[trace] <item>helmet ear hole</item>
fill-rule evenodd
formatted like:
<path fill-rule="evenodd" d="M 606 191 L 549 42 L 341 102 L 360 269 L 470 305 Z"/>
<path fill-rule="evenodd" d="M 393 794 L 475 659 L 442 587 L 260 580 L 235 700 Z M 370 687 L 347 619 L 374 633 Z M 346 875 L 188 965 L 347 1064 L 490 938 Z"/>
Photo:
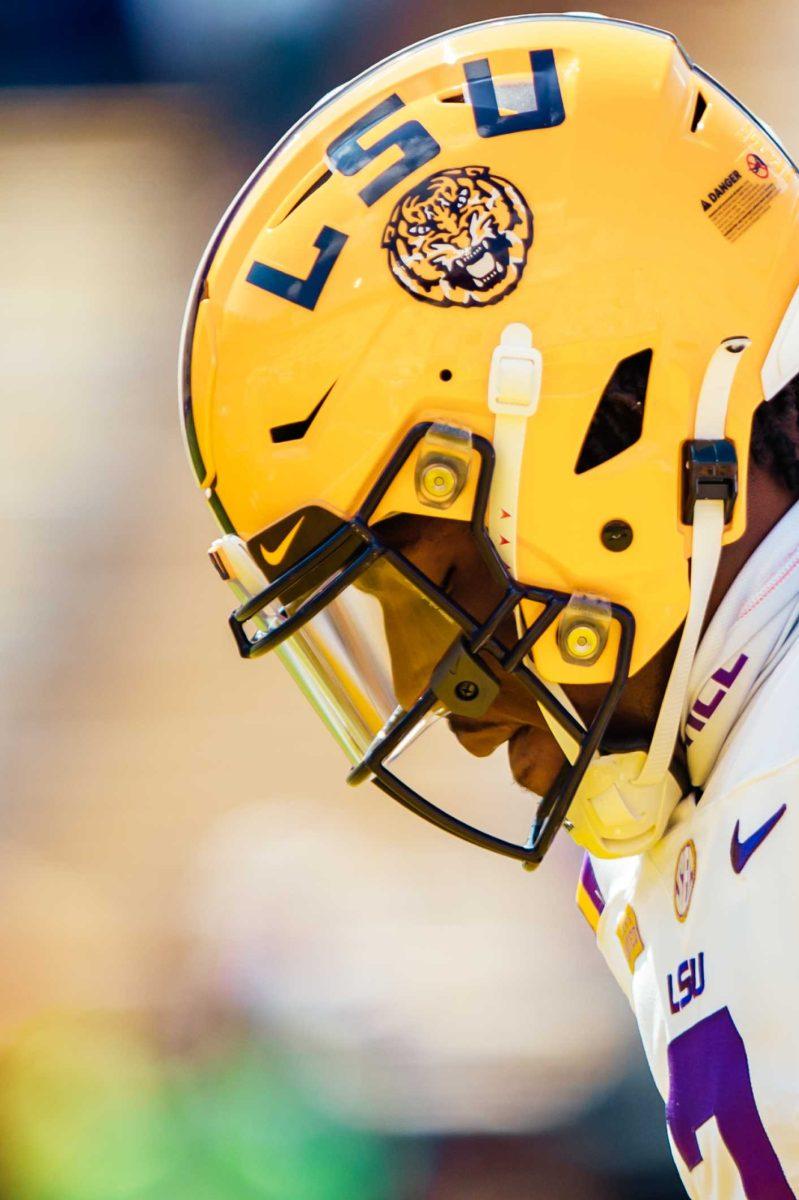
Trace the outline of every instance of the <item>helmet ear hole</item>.
<path fill-rule="evenodd" d="M 646 396 L 653 353 L 651 349 L 646 349 L 624 359 L 619 362 L 605 388 L 593 416 L 575 467 L 575 473 L 580 474 L 592 469 L 615 457 L 638 441 L 642 433 Z"/>

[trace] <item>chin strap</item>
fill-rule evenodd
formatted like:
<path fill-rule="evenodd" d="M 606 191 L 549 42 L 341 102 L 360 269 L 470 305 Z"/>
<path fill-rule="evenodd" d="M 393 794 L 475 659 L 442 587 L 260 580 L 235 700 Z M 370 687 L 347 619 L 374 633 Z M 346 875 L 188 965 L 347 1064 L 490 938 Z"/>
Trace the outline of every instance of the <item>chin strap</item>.
<path fill-rule="evenodd" d="M 691 556 L 691 582 L 690 603 L 675 659 L 643 770 L 636 781 L 638 787 L 659 783 L 668 771 L 673 756 L 688 688 L 689 677 L 701 635 L 721 553 L 725 523 L 725 503 L 723 499 L 697 499 L 694 510 Z M 725 339 L 713 354 L 705 374 L 696 413 L 694 436 L 697 440 L 720 440 L 724 438 L 729 397 L 742 354 L 750 344 L 749 338 Z"/>
<path fill-rule="evenodd" d="M 691 553 L 691 590 L 688 612 L 649 751 L 595 757 L 581 783 L 568 815 L 574 839 L 600 857 L 614 857 L 640 853 L 659 839 L 682 793 L 670 770 L 688 688 L 689 677 L 701 634 L 721 552 L 725 525 L 725 500 L 714 498 L 697 498 L 693 508 L 693 529 Z M 748 338 L 726 339 L 715 351 L 707 367 L 698 402 L 694 430 L 695 440 L 718 441 L 724 438 L 729 398 L 742 352 L 750 345 Z M 568 761 L 575 762 L 579 748 L 576 740 L 542 708 L 542 713 Z M 577 717 L 575 710 L 560 686 L 548 685 L 553 694 Z"/>
<path fill-rule="evenodd" d="M 525 324 L 513 323 L 503 330 L 500 342 L 492 354 L 488 391 L 488 408 L 495 416 L 493 444 L 495 453 L 495 462 L 488 507 L 488 532 L 500 556 L 514 578 L 516 573 L 519 486 L 528 419 L 537 411 L 540 396 L 542 375 L 542 355 L 534 346 L 532 331 Z"/>

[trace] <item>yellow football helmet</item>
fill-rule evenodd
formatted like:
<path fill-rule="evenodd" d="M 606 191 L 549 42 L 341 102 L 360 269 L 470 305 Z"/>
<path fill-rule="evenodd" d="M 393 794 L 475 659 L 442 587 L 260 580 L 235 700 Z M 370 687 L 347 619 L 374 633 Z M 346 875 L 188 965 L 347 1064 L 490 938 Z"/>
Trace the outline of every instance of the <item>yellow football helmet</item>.
<path fill-rule="evenodd" d="M 224 532 L 211 555 L 240 600 L 230 623 L 245 658 L 275 648 L 350 757 L 352 781 L 368 778 L 424 818 L 477 844 L 536 865 L 567 816 L 575 837 L 598 854 L 635 854 L 659 837 L 682 791 L 669 770 L 686 686 L 722 544 L 739 539 L 746 525 L 746 469 L 753 411 L 799 371 L 799 184 L 796 167 L 771 133 L 688 58 L 674 37 L 659 30 L 587 14 L 496 19 L 445 33 L 394 55 L 321 101 L 266 157 L 226 213 L 198 269 L 185 321 L 181 373 L 182 413 L 197 480 Z M 457 818 L 399 778 L 392 764 L 441 713 L 485 714 L 497 692 L 491 660 L 518 678 L 536 699 L 569 759 L 523 845 Z M 469 522 L 502 598 L 488 616 L 467 613 L 381 539 L 380 522 L 398 513 Z M 680 646 L 651 748 L 613 748 L 602 740 L 624 684 L 682 627 Z M 420 632 L 439 663 L 430 677 L 402 690 L 384 645 L 387 609 Z M 602 422 L 607 391 L 632 363 L 645 384 L 624 428 L 612 428 L 598 457 L 587 435 Z M 606 699 L 586 730 L 560 685 L 605 683 Z M 519 633 L 511 646 L 497 632 L 511 613 Z"/>

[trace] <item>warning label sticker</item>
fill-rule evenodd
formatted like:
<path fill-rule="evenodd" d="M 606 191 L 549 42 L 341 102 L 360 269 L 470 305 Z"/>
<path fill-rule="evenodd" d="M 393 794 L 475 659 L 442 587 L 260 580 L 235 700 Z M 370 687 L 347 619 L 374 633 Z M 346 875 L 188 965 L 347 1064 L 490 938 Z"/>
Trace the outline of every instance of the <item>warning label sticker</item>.
<path fill-rule="evenodd" d="M 761 156 L 755 153 L 745 153 L 728 176 L 716 184 L 701 200 L 702 210 L 723 236 L 731 242 L 735 242 L 766 214 L 785 186 L 775 172 Z"/>

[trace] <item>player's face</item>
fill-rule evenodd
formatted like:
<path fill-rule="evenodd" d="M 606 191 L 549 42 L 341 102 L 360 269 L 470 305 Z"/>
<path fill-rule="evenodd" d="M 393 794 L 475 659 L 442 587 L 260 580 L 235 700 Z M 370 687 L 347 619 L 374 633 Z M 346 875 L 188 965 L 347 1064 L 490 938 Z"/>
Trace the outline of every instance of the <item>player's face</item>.
<path fill-rule="evenodd" d="M 450 715 L 449 726 L 466 750 L 482 758 L 507 742 L 511 768 L 518 784 L 542 795 L 553 782 L 564 758 L 529 691 L 513 676 L 499 670 L 493 658 L 488 661 L 501 686 L 498 697 L 484 717 L 478 720 Z M 484 562 L 466 523 L 437 518 L 400 517 L 381 523 L 381 538 L 402 554 L 476 620 L 487 618 L 503 594 Z M 413 618 L 384 603 L 383 613 L 397 695 L 403 703 L 412 700 L 424 687 L 441 655 L 441 647 L 433 646 Z M 646 737 L 652 731 L 674 653 L 674 644 L 669 644 L 645 669 L 629 681 L 609 731 L 616 737 Z M 604 684 L 566 688 L 584 720 L 591 721 L 606 691 Z M 517 638 L 515 623 L 512 616 L 498 634 L 510 646 Z"/>

